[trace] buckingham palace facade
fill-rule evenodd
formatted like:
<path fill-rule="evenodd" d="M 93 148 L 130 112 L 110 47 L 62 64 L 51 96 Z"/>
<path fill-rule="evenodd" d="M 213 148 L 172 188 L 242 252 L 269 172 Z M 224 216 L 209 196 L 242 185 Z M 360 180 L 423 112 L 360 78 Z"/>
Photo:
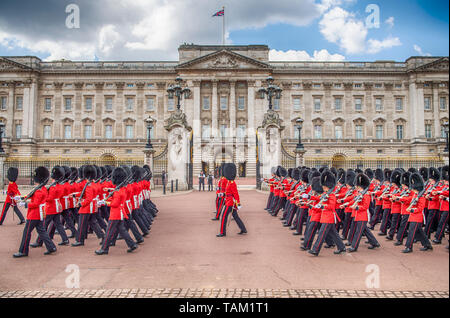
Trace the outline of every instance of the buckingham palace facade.
<path fill-rule="evenodd" d="M 274 100 L 273 108 L 279 115 L 284 128 L 281 132 L 283 154 L 289 158 L 294 157 L 299 131 L 296 126 L 296 119 L 300 117 L 304 120 L 300 134 L 306 151 L 304 158 L 306 165 L 327 163 L 336 165 L 352 162 L 371 160 L 389 160 L 403 163 L 426 161 L 440 163 L 445 162 L 446 130 L 449 108 L 449 57 L 412 57 L 403 62 L 387 61 L 361 62 L 281 62 L 269 60 L 269 47 L 264 45 L 232 46 L 184 45 L 179 47 L 179 61 L 102 61 L 78 62 L 65 60 L 45 62 L 34 56 L 16 56 L 0 57 L 0 120 L 5 126 L 3 139 L 6 161 L 66 159 L 105 158 L 109 160 L 142 159 L 148 132 L 144 120 L 150 116 L 157 121 L 150 135 L 157 155 L 165 150 L 167 143 L 166 122 L 176 108 L 176 100 L 168 98 L 167 89 L 179 75 L 191 92 L 189 97 L 182 100 L 181 107 L 192 130 L 194 174 L 224 161 L 238 162 L 242 173 L 248 176 L 254 175 L 258 155 L 255 143 L 256 129 L 260 126 L 269 102 L 258 94 L 258 90 L 266 85 L 266 77 L 272 76 L 275 84 L 282 88 L 282 97 Z"/>

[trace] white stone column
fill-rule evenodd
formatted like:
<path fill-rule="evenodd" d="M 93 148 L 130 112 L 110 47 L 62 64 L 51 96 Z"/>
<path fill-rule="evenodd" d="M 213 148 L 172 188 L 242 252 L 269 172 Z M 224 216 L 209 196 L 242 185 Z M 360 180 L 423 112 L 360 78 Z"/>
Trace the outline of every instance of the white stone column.
<path fill-rule="evenodd" d="M 13 82 L 9 82 L 8 85 L 8 103 L 7 116 L 8 120 L 7 125 L 9 126 L 10 136 L 11 138 L 15 138 L 15 132 L 14 128 L 15 128 L 14 108 L 15 100 L 14 102 L 15 96 L 15 83 Z M 9 129 L 5 127 L 7 132 L 8 130 Z"/>
<path fill-rule="evenodd" d="M 0 178 L 1 185 L 0 186 L 1 189 L 4 189 L 5 185 L 5 174 L 3 174 L 4 166 L 4 162 L 6 158 L 6 153 L 0 153 L 0 170 L 2 173 L 1 177 Z"/>
<path fill-rule="evenodd" d="M 419 83 L 412 80 L 409 87 L 410 103 L 410 115 L 411 139 L 425 138 L 424 110 L 424 102 L 423 87 L 423 83 Z"/>
<path fill-rule="evenodd" d="M 193 148 L 194 146 L 193 153 L 193 171 L 194 175 L 198 175 L 200 172 L 202 167 L 201 163 L 202 163 L 201 138 L 201 121 L 200 112 L 201 104 L 200 85 L 200 81 L 194 81 L 193 84 Z"/>
<path fill-rule="evenodd" d="M 217 80 L 213 80 L 212 83 L 212 115 L 211 132 L 211 136 L 215 138 L 219 135 L 218 130 L 218 89 L 217 91 L 218 84 Z"/>
<path fill-rule="evenodd" d="M 248 88 L 247 99 L 247 143 L 248 146 L 247 151 L 247 163 L 246 170 L 247 176 L 256 176 L 256 142 L 255 111 L 255 81 L 248 81 L 247 84 Z"/>
<path fill-rule="evenodd" d="M 230 109 L 230 137 L 232 141 L 235 136 L 236 126 L 236 93 L 235 89 L 236 85 L 236 81 L 234 80 L 230 80 L 230 101 L 229 105 Z"/>
<path fill-rule="evenodd" d="M 436 82 L 432 84 L 433 92 L 433 103 L 432 107 L 433 111 L 434 127 L 434 131 L 433 135 L 435 139 L 440 137 L 440 129 L 439 106 L 439 84 L 440 83 Z"/>

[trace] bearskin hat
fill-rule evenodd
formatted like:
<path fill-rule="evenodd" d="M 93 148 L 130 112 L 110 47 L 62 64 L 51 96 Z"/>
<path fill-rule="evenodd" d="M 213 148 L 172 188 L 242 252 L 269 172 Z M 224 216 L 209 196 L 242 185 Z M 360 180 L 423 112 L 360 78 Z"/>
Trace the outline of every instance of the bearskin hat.
<path fill-rule="evenodd" d="M 101 168 L 99 166 L 95 165 L 92 166 L 96 169 L 96 177 L 93 179 L 97 179 L 101 178 L 102 174 Z"/>
<path fill-rule="evenodd" d="M 51 178 L 57 181 L 61 180 L 65 175 L 65 170 L 60 166 L 54 166 L 51 173 Z"/>
<path fill-rule="evenodd" d="M 278 170 L 280 177 L 286 177 L 288 172 L 284 167 L 280 166 L 279 166 Z"/>
<path fill-rule="evenodd" d="M 391 170 L 387 168 L 385 168 L 384 171 L 384 180 L 389 181 L 390 181 L 392 173 L 392 170 Z"/>
<path fill-rule="evenodd" d="M 412 173 L 417 173 L 418 171 L 416 168 L 412 167 L 408 169 L 408 173 L 409 171 L 412 175 Z"/>
<path fill-rule="evenodd" d="M 409 182 L 411 174 L 411 172 L 407 171 L 408 172 L 404 172 L 401 176 L 401 184 L 403 185 L 407 185 L 405 186 L 409 187 Z"/>
<path fill-rule="evenodd" d="M 276 175 L 277 169 L 277 167 L 272 167 L 271 170 L 271 175 Z"/>
<path fill-rule="evenodd" d="M 84 178 L 91 181 L 97 178 L 97 169 L 92 165 L 85 165 L 83 168 L 83 174 Z"/>
<path fill-rule="evenodd" d="M 309 176 L 310 170 L 306 169 L 304 169 L 301 174 L 301 180 L 306 183 L 310 182 L 309 181 Z"/>
<path fill-rule="evenodd" d="M 227 180 L 231 181 L 235 180 L 237 172 L 237 169 L 235 164 L 233 163 L 227 163 L 224 168 L 224 175 Z M 282 168 L 285 170 L 282 172 L 285 172 L 283 176 L 286 176 L 287 172 L 286 169 Z"/>
<path fill-rule="evenodd" d="M 330 170 L 334 175 L 336 178 L 338 176 L 338 172 L 336 168 L 335 167 L 331 167 Z"/>
<path fill-rule="evenodd" d="M 366 169 L 365 169 L 364 173 L 371 181 L 374 177 L 374 173 L 372 169 L 368 168 Z"/>
<path fill-rule="evenodd" d="M 401 179 L 402 171 L 398 169 L 395 169 L 392 173 L 391 175 L 390 182 L 396 184 L 399 188 L 401 185 Z"/>
<path fill-rule="evenodd" d="M 360 188 L 367 189 L 370 185 L 370 178 L 366 175 L 362 173 L 360 173 L 356 176 L 356 180 L 355 185 L 358 187 L 362 187 Z"/>
<path fill-rule="evenodd" d="M 329 168 L 326 166 L 321 166 L 323 167 L 319 168 L 319 172 L 322 173 L 323 173 L 324 169 L 325 170 Z"/>
<path fill-rule="evenodd" d="M 442 167 L 442 179 L 446 181 L 449 181 L 449 166 L 447 165 Z"/>
<path fill-rule="evenodd" d="M 16 181 L 18 177 L 18 168 L 14 167 L 10 167 L 7 172 L 7 177 L 10 182 L 16 182 Z"/>
<path fill-rule="evenodd" d="M 48 180 L 50 175 L 49 171 L 46 167 L 40 166 L 41 167 L 37 167 L 34 172 L 33 177 L 34 182 L 40 184 L 45 183 L 43 182 L 47 183 Z"/>
<path fill-rule="evenodd" d="M 358 174 L 363 173 L 363 171 L 361 169 L 357 168 L 356 170 L 355 168 L 355 173 Z"/>
<path fill-rule="evenodd" d="M 321 175 L 319 171 L 315 170 L 313 170 L 315 171 L 311 170 L 308 177 L 310 182 L 309 183 L 311 182 L 313 178 L 317 177 L 321 177 L 319 176 Z"/>
<path fill-rule="evenodd" d="M 322 194 L 324 191 L 322 186 L 320 182 L 320 177 L 314 177 L 311 182 L 311 186 L 312 190 L 319 194 Z"/>
<path fill-rule="evenodd" d="M 69 178 L 71 181 L 75 181 L 78 177 L 78 169 L 74 167 L 69 168 L 71 169 L 71 173 Z"/>
<path fill-rule="evenodd" d="M 152 177 L 152 172 L 149 166 L 150 165 L 144 165 L 143 168 L 144 169 L 143 174 L 147 173 L 146 177 L 145 178 L 146 180 L 150 180 Z M 217 168 L 220 169 L 220 168 L 221 167 Z"/>
<path fill-rule="evenodd" d="M 349 169 L 346 174 L 345 179 L 346 184 L 352 187 L 356 184 L 355 183 L 356 173 L 351 169 Z"/>
<path fill-rule="evenodd" d="M 101 173 L 101 177 L 102 179 L 108 176 L 108 171 L 106 167 L 104 166 L 100 166 Z"/>
<path fill-rule="evenodd" d="M 439 170 L 433 167 L 430 167 L 429 170 L 429 178 L 435 180 L 433 181 L 438 182 L 440 180 L 441 176 Z"/>
<path fill-rule="evenodd" d="M 66 166 L 62 166 L 62 168 L 63 168 L 65 172 L 64 179 L 69 180 L 72 173 L 72 171 L 70 167 Z"/>
<path fill-rule="evenodd" d="M 424 167 L 423 167 L 419 169 L 419 174 L 422 176 L 423 180 L 428 180 L 429 178 L 429 173 L 428 168 Z"/>
<path fill-rule="evenodd" d="M 132 172 L 129 166 L 125 165 L 120 166 L 122 167 L 127 175 L 128 178 L 132 173 Z"/>
<path fill-rule="evenodd" d="M 409 187 L 414 190 L 416 190 L 420 192 L 424 189 L 424 181 L 420 173 L 412 173 L 410 177 L 410 182 L 409 180 L 410 185 Z"/>
<path fill-rule="evenodd" d="M 125 171 L 122 167 L 116 167 L 112 172 L 111 180 L 114 185 L 119 185 L 124 182 L 127 177 L 127 175 Z"/>
<path fill-rule="evenodd" d="M 345 184 L 345 179 L 346 173 L 344 169 L 340 168 L 338 171 L 338 178 L 337 178 L 339 183 L 344 184 Z"/>
<path fill-rule="evenodd" d="M 300 170 L 298 168 L 294 168 L 292 174 L 292 178 L 297 181 L 301 180 L 300 179 Z"/>
<path fill-rule="evenodd" d="M 384 174 L 382 169 L 378 168 L 375 171 L 375 179 L 381 182 L 385 181 L 384 180 Z"/>
<path fill-rule="evenodd" d="M 113 169 L 115 169 L 110 165 L 106 165 L 105 167 L 107 172 L 105 173 L 107 173 L 107 177 L 111 177 Z"/>
<path fill-rule="evenodd" d="M 133 174 L 133 179 L 134 181 L 138 181 L 141 177 L 142 176 L 142 172 L 140 167 L 135 165 L 131 167 L 131 170 Z"/>
<path fill-rule="evenodd" d="M 82 166 L 78 168 L 78 173 L 79 179 L 84 179 L 83 168 L 84 170 L 84 165 L 82 165 Z"/>
<path fill-rule="evenodd" d="M 324 170 L 320 177 L 320 182 L 323 187 L 327 187 L 330 189 L 334 188 L 336 184 L 336 179 L 334 175 L 328 170 Z"/>
<path fill-rule="evenodd" d="M 293 168 L 288 168 L 288 177 L 291 178 L 292 178 L 292 174 Z"/>

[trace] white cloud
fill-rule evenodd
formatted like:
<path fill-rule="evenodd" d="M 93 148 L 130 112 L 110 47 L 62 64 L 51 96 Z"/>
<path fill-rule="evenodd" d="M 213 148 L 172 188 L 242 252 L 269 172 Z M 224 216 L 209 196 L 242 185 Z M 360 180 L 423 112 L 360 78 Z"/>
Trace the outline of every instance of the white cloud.
<path fill-rule="evenodd" d="M 416 52 L 421 56 L 431 56 L 431 54 L 429 53 L 424 53 L 421 47 L 416 44 L 415 43 L 413 47 Z"/>
<path fill-rule="evenodd" d="M 402 44 L 398 37 L 392 38 L 394 37 L 389 37 L 381 41 L 374 39 L 369 39 L 367 43 L 368 43 L 367 53 L 374 54 L 379 52 L 383 50 L 384 49 L 392 48 L 393 47 L 402 45 Z"/>
<path fill-rule="evenodd" d="M 104 25 L 106 26 L 102 27 L 99 33 L 98 46 L 99 51 L 106 55 L 110 54 L 111 50 L 113 49 L 120 39 L 121 38 L 120 34 L 116 31 L 116 27 L 113 25 Z"/>
<path fill-rule="evenodd" d="M 280 51 L 273 49 L 269 53 L 269 60 L 272 61 L 341 61 L 345 60 L 345 56 L 338 54 L 333 54 L 329 53 L 325 48 L 319 51 L 314 51 L 313 56 L 311 56 L 305 51 L 290 50 L 286 51 Z"/>
<path fill-rule="evenodd" d="M 391 28 L 395 27 L 394 26 L 394 24 L 395 18 L 391 16 L 392 17 L 390 17 L 387 19 L 386 19 L 385 23 Z"/>

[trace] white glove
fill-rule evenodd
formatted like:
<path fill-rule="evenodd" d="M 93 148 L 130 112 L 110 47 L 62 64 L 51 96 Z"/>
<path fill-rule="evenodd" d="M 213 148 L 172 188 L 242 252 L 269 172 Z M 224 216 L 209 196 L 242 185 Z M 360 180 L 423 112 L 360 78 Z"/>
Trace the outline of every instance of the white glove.
<path fill-rule="evenodd" d="M 97 203 L 98 206 L 101 206 L 106 205 L 106 202 L 103 200 L 99 200 Z"/>
<path fill-rule="evenodd" d="M 239 210 L 243 207 L 240 205 L 238 205 L 237 208 Z"/>
<path fill-rule="evenodd" d="M 24 201 L 18 203 L 19 208 L 20 207 L 22 207 L 26 205 L 26 202 L 22 202 Z"/>
<path fill-rule="evenodd" d="M 20 196 L 16 196 L 12 198 L 16 201 L 20 201 L 21 199 L 21 197 Z"/>
<path fill-rule="evenodd" d="M 301 198 L 302 197 L 304 199 L 308 199 L 309 197 L 309 195 L 307 194 L 302 194 Z"/>

